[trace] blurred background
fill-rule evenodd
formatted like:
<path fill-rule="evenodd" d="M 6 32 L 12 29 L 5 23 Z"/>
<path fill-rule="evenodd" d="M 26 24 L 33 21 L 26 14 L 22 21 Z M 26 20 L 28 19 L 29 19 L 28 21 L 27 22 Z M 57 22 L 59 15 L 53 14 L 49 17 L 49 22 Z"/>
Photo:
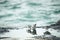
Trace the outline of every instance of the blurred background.
<path fill-rule="evenodd" d="M 26 31 L 22 31 L 22 29 L 16 30 L 13 31 L 13 30 L 11 30 L 10 32 L 8 30 L 10 30 L 10 29 L 18 29 L 18 28 L 24 28 L 24 27 L 27 27 L 27 25 L 33 25 L 33 24 L 37 24 L 37 26 L 41 27 L 40 26 L 49 26 L 54 29 L 51 29 L 52 31 L 50 31 L 50 29 L 49 30 L 52 34 L 55 35 L 55 36 L 60 37 L 59 35 L 60 35 L 60 21 L 59 20 L 60 20 L 60 0 L 0 0 L 0 30 L 8 32 L 8 35 L 6 34 L 2 36 L 8 36 L 9 37 L 11 36 L 11 37 L 16 37 L 17 36 L 17 37 L 22 37 L 22 35 L 25 35 L 26 34 L 27 36 Z M 43 32 L 45 32 L 45 29 L 37 29 L 37 33 L 38 35 L 42 35 Z M 21 36 L 19 36 L 20 33 L 22 34 Z M 4 33 L 0 31 L 0 35 L 1 33 Z M 26 29 L 23 29 L 23 30 L 26 30 Z M 59 30 L 56 30 L 56 29 L 59 29 Z M 25 33 L 25 34 L 22 34 L 22 33 Z M 3 28 L 4 30 L 2 30 Z M 16 34 L 15 32 L 17 32 Z M 6 29 L 8 29 L 6 30 Z M 14 36 L 14 35 L 16 35 Z M 58 27 L 57 27 L 58 26 Z M 40 34 L 41 33 L 41 34 Z M 28 35 L 29 36 L 29 35 Z"/>

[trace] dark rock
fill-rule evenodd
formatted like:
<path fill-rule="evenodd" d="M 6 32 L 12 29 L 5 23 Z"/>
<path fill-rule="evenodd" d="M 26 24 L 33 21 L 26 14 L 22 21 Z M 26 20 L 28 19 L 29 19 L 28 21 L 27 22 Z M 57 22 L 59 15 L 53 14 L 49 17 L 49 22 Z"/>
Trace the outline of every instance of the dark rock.
<path fill-rule="evenodd" d="M 4 39 L 9 38 L 11 37 L 0 37 L 0 39 Z"/>
<path fill-rule="evenodd" d="M 50 35 L 52 34 L 48 31 L 47 31 L 43 34 L 47 34 Z"/>

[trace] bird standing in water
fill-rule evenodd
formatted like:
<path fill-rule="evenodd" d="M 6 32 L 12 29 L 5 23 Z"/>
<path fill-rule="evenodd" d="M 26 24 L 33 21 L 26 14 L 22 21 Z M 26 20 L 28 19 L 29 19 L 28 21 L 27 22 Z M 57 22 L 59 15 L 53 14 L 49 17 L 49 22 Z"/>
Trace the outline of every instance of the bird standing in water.
<path fill-rule="evenodd" d="M 30 32 L 34 35 L 38 34 L 36 32 L 36 24 L 33 24 L 35 25 L 31 28 L 32 32 Z"/>
<path fill-rule="evenodd" d="M 33 25 L 35 26 L 30 26 L 29 24 L 28 28 L 29 26 L 28 33 L 30 33 L 34 35 L 38 34 L 36 32 L 36 24 Z"/>

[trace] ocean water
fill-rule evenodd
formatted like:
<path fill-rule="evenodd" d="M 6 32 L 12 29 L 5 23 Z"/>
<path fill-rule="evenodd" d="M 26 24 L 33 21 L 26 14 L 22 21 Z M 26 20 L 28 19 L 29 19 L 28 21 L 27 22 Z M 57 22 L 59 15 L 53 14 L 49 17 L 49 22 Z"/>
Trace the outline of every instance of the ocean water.
<path fill-rule="evenodd" d="M 37 26 L 44 26 L 52 24 L 59 20 L 60 19 L 59 15 L 60 17 L 60 0 L 0 0 L 0 26 L 5 27 L 9 27 L 13 26 L 14 27 L 19 26 L 17 27 L 25 26 L 31 24 L 35 24 L 36 22 Z"/>

